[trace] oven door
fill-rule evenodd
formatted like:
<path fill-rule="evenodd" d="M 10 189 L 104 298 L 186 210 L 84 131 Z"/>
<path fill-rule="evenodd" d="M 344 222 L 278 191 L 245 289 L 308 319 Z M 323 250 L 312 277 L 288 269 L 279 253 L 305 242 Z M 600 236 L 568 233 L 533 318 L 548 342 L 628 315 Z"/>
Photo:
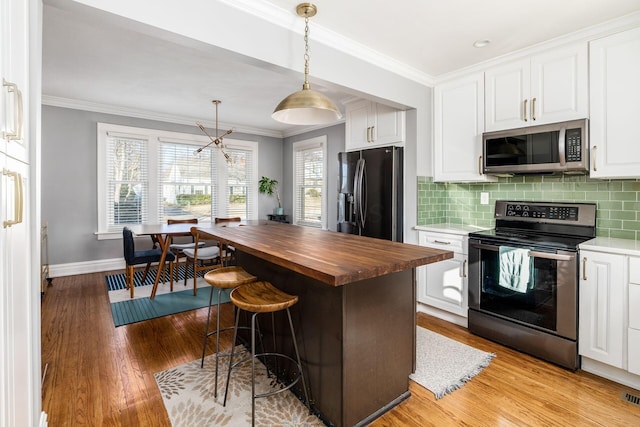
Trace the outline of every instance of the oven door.
<path fill-rule="evenodd" d="M 578 277 L 576 252 L 514 244 L 508 245 L 469 238 L 469 308 L 474 310 L 558 335 L 573 340 L 577 340 L 577 289 Z"/>

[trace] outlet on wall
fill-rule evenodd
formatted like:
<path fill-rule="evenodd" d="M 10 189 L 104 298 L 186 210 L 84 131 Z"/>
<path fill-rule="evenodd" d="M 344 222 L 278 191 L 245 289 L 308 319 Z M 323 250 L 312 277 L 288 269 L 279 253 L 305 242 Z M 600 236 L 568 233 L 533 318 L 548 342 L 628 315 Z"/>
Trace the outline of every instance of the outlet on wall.
<path fill-rule="evenodd" d="M 483 205 L 488 205 L 489 203 L 489 193 L 487 192 L 481 192 L 480 195 L 480 204 Z"/>

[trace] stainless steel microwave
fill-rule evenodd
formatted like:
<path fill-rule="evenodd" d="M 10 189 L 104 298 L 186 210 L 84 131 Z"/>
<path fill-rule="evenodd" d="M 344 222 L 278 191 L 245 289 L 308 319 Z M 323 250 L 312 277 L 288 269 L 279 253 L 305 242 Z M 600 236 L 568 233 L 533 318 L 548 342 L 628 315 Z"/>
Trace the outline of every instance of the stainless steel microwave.
<path fill-rule="evenodd" d="M 587 173 L 589 168 L 588 118 L 572 121 L 485 133 L 483 135 L 483 173 L 488 174 L 522 174 L 545 173 Z"/>

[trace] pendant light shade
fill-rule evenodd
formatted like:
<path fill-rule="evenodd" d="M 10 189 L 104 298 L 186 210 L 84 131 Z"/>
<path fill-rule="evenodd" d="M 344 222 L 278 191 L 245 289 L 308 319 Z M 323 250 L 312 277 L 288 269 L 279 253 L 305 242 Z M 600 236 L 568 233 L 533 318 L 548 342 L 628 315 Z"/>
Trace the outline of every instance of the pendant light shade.
<path fill-rule="evenodd" d="M 341 119 L 340 111 L 332 101 L 322 93 L 310 89 L 308 78 L 309 72 L 309 45 L 308 41 L 309 29 L 308 22 L 310 17 L 314 16 L 317 12 L 316 6 L 310 3 L 303 3 L 298 5 L 296 10 L 298 15 L 305 18 L 305 51 L 304 58 L 305 62 L 304 79 L 302 90 L 292 93 L 281 101 L 275 109 L 272 116 L 275 120 L 288 124 L 301 125 L 311 125 L 331 123 Z"/>

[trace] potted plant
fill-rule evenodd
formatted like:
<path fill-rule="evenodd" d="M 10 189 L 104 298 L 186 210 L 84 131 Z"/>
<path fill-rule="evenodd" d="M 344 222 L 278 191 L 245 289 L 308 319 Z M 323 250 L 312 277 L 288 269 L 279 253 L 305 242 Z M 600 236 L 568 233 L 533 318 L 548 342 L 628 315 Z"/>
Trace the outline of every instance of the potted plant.
<path fill-rule="evenodd" d="M 259 182 L 259 192 L 271 196 L 275 193 L 278 203 L 278 207 L 274 209 L 274 215 L 283 215 L 283 209 L 281 205 L 281 200 L 277 188 L 278 180 L 268 178 L 263 175 Z"/>

